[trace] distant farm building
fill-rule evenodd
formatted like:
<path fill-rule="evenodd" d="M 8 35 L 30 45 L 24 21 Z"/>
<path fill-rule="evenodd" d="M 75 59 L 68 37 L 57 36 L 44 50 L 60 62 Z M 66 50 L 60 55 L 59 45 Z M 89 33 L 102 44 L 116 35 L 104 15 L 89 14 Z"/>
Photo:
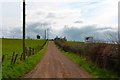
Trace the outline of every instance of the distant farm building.
<path fill-rule="evenodd" d="M 94 41 L 93 37 L 86 37 L 85 40 L 85 42 L 94 42 Z"/>

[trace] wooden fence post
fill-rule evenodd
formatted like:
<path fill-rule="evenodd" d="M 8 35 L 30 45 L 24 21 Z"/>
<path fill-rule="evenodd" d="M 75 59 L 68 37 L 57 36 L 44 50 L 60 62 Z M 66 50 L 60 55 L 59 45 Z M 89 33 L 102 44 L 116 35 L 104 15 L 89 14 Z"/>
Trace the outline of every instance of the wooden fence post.
<path fill-rule="evenodd" d="M 34 48 L 32 48 L 32 55 L 34 55 Z"/>
<path fill-rule="evenodd" d="M 23 56 L 23 52 L 20 57 L 20 60 L 22 60 Z"/>
<path fill-rule="evenodd" d="M 25 54 L 27 57 L 27 47 L 25 47 Z"/>
<path fill-rule="evenodd" d="M 31 56 L 31 47 L 29 47 L 29 56 Z"/>
<path fill-rule="evenodd" d="M 13 63 L 15 52 L 13 52 L 11 62 L 12 65 Z"/>
<path fill-rule="evenodd" d="M 5 55 L 2 55 L 2 63 L 4 61 Z"/>
<path fill-rule="evenodd" d="M 14 65 L 16 62 L 18 54 L 16 54 L 14 61 Z"/>

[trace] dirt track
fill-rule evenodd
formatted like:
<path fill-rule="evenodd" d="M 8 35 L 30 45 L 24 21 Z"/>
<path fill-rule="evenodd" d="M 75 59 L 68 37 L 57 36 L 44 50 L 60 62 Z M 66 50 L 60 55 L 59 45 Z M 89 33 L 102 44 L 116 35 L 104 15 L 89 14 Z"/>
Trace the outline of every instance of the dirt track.
<path fill-rule="evenodd" d="M 56 47 L 54 43 L 55 42 L 50 41 L 48 45 L 48 47 L 45 54 L 43 58 L 32 71 L 25 75 L 24 78 L 90 78 L 91 76 L 85 71 L 79 67 L 79 66 L 72 62 L 61 53 Z"/>

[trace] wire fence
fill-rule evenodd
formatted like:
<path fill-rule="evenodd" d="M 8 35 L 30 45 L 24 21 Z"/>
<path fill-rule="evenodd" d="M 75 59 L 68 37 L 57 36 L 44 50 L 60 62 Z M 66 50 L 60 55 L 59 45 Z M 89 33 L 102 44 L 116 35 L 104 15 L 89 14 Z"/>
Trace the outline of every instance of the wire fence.
<path fill-rule="evenodd" d="M 41 50 L 42 50 L 47 41 L 46 40 L 42 46 L 40 46 L 40 45 L 34 48 L 28 47 L 25 48 L 25 55 L 22 53 L 20 54 L 13 52 L 11 56 L 10 57 L 10 61 L 9 59 L 10 65 L 16 64 L 17 61 L 23 61 L 24 59 L 24 55 L 25 57 L 25 59 L 30 57 L 31 56 L 35 55 L 36 54 Z M 8 56 L 3 54 L 2 57 L 2 64 Z"/>

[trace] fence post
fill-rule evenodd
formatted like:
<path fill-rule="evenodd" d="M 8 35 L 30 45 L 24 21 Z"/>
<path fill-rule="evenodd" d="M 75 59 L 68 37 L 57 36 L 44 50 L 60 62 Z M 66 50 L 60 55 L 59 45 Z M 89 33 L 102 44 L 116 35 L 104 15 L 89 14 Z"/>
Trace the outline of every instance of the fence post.
<path fill-rule="evenodd" d="M 31 56 L 31 47 L 29 47 L 29 56 Z"/>
<path fill-rule="evenodd" d="M 29 57 L 29 49 L 28 51 L 27 46 L 25 49 L 26 57 Z"/>
<path fill-rule="evenodd" d="M 34 47 L 32 50 L 32 55 L 34 55 Z"/>
<path fill-rule="evenodd" d="M 27 47 L 25 47 L 25 54 L 27 57 Z"/>
<path fill-rule="evenodd" d="M 11 61 L 11 65 L 13 63 L 15 52 L 13 52 Z"/>
<path fill-rule="evenodd" d="M 4 61 L 5 55 L 2 55 L 2 63 Z"/>
<path fill-rule="evenodd" d="M 18 54 L 16 54 L 14 61 L 14 65 L 17 59 Z"/>
<path fill-rule="evenodd" d="M 23 56 L 23 52 L 20 57 L 20 60 L 22 60 Z"/>

